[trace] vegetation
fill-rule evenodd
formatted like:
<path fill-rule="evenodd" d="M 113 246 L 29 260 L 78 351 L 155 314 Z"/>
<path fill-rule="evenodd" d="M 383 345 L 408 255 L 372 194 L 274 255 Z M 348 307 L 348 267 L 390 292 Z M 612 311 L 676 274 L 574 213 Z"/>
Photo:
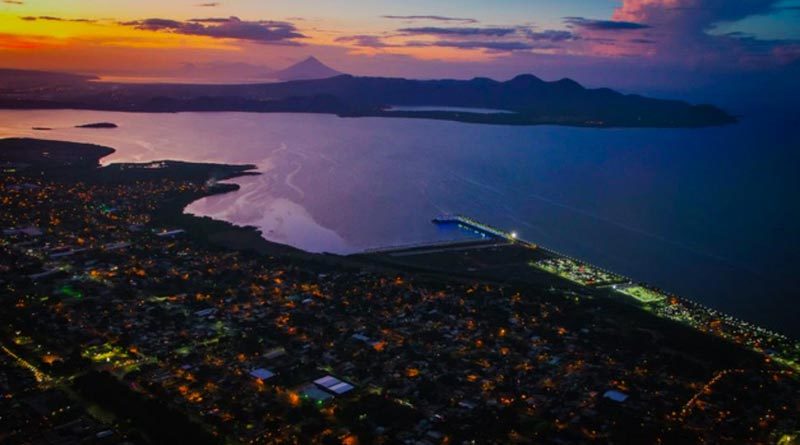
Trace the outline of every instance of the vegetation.
<path fill-rule="evenodd" d="M 157 399 L 150 398 L 133 390 L 112 375 L 106 372 L 93 371 L 75 379 L 74 388 L 84 397 L 110 411 L 120 418 L 125 419 L 136 426 L 155 443 L 188 443 L 200 445 L 212 445 L 221 442 L 205 430 L 203 426 L 190 420 L 183 414 L 170 408 L 161 401 Z"/>

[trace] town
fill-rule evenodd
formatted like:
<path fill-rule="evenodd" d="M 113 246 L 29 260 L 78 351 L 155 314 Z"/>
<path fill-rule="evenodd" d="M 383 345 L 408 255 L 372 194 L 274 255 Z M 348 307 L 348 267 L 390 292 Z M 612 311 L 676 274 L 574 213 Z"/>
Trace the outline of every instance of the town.
<path fill-rule="evenodd" d="M 221 226 L 186 215 L 178 216 L 187 201 L 231 189 L 217 180 L 245 173 L 249 168 L 167 162 L 154 165 L 119 164 L 97 169 L 98 148 L 83 147 L 78 160 L 73 146 L 46 143 L 24 156 L 1 158 L 0 283 L 2 290 L 0 377 L 0 443 L 296 443 L 349 444 L 596 443 L 625 442 L 629 436 L 645 443 L 792 443 L 800 430 L 800 381 L 797 374 L 797 342 L 576 261 L 516 243 L 450 252 L 446 248 L 393 257 L 390 253 L 341 258 L 279 249 L 269 252 L 238 249 L 210 241 Z M 478 263 L 498 265 L 498 258 L 516 258 L 513 269 L 530 282 L 481 273 Z M 446 274 L 428 266 L 448 256 Z"/>

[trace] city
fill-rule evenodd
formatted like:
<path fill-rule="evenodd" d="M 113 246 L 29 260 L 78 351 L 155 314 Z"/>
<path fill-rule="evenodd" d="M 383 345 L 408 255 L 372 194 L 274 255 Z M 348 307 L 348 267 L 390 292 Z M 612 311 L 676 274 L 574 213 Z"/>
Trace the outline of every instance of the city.
<path fill-rule="evenodd" d="M 516 243 L 456 253 L 484 258 L 519 251 L 521 265 L 534 275 L 536 266 L 554 274 L 549 287 L 413 272 L 356 257 L 339 259 L 299 254 L 260 254 L 214 246 L 202 221 L 180 227 L 171 223 L 168 208 L 229 187 L 211 180 L 244 173 L 246 168 L 171 163 L 90 167 L 101 154 L 90 148 L 81 165 L 65 154 L 74 147 L 43 144 L 45 156 L 31 149 L 28 159 L 5 162 L 0 187 L 3 203 L 0 278 L 8 310 L 3 311 L 2 403 L 5 443 L 51 443 L 55 440 L 98 443 L 191 441 L 197 443 L 579 443 L 619 441 L 632 434 L 650 443 L 724 442 L 775 443 L 797 433 L 800 384 L 795 369 L 797 346 L 788 339 L 775 343 L 735 320 L 628 285 L 612 290 L 619 277 Z M 631 294 L 659 317 L 604 295 L 609 292 Z M 413 254 L 396 257 L 425 266 Z M 691 322 L 691 330 L 661 317 Z M 454 255 L 422 249 L 428 255 Z M 529 254 L 541 259 L 529 266 Z"/>
<path fill-rule="evenodd" d="M 0 445 L 800 445 L 800 30 L 800 0 L 528 0 L 398 1 L 384 0 L 0 0 Z"/>

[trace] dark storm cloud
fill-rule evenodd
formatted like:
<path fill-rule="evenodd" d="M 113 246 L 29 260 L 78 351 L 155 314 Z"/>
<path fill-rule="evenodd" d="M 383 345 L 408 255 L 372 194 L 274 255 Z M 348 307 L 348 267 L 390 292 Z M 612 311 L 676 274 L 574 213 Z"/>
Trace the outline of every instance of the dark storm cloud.
<path fill-rule="evenodd" d="M 218 2 L 209 2 L 207 3 L 201 3 L 196 5 L 196 6 L 201 7 L 215 7 L 220 6 L 220 3 Z"/>
<path fill-rule="evenodd" d="M 245 21 L 233 16 L 228 18 L 203 18 L 180 21 L 168 19 L 155 18 L 126 22 L 120 24 L 142 30 L 172 32 L 178 34 L 205 36 L 215 38 L 226 38 L 252 41 L 262 43 L 298 45 L 293 39 L 305 38 L 292 23 L 278 21 Z"/>

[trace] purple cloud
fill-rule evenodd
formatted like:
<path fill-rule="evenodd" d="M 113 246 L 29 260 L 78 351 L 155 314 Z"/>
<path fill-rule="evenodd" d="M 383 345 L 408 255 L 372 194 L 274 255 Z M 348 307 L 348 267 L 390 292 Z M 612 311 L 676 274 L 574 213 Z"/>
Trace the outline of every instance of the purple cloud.
<path fill-rule="evenodd" d="M 350 36 L 343 36 L 335 39 L 336 42 L 346 43 L 350 43 L 356 46 L 374 48 L 381 48 L 394 47 L 399 46 L 386 43 L 380 36 L 370 35 L 354 35 Z"/>
<path fill-rule="evenodd" d="M 602 20 L 590 19 L 582 17 L 565 17 L 564 22 L 572 26 L 580 28 L 598 31 L 619 31 L 636 30 L 650 28 L 650 26 L 646 24 L 628 21 Z"/>
<path fill-rule="evenodd" d="M 68 22 L 87 23 L 95 23 L 97 20 L 89 19 L 77 18 L 77 19 L 57 17 L 55 16 L 25 16 L 19 18 L 25 21 L 35 21 L 39 20 L 44 21 Z"/>
<path fill-rule="evenodd" d="M 792 57 L 793 51 L 783 51 L 797 44 L 797 40 L 785 41 L 761 39 L 757 36 L 735 33 L 714 34 L 714 28 L 721 23 L 733 23 L 751 16 L 774 13 L 784 7 L 780 0 L 761 0 L 739 1 L 717 0 L 626 0 L 614 11 L 613 20 L 641 23 L 652 26 L 652 30 L 642 37 L 654 40 L 652 53 L 661 63 L 678 65 L 703 66 L 713 65 L 729 69 L 735 66 L 747 66 L 751 68 L 761 68 L 765 66 L 789 62 L 797 59 Z M 777 54 L 789 54 L 788 59 Z"/>
<path fill-rule="evenodd" d="M 450 22 L 473 23 L 478 23 L 478 20 L 470 18 L 465 18 L 453 17 L 434 15 L 384 15 L 380 17 L 387 19 L 406 20 L 412 21 L 423 20 Z"/>
<path fill-rule="evenodd" d="M 483 49 L 493 51 L 503 52 L 522 51 L 526 50 L 551 48 L 554 46 L 549 44 L 541 45 L 535 45 L 530 43 L 518 41 L 457 41 L 441 40 L 433 42 L 408 42 L 403 46 L 412 47 L 441 47 L 463 49 Z"/>
<path fill-rule="evenodd" d="M 532 40 L 543 41 L 560 42 L 578 39 L 579 37 L 569 31 L 563 30 L 548 30 L 540 31 L 536 32 L 531 30 L 526 30 L 526 36 Z"/>
<path fill-rule="evenodd" d="M 263 21 L 245 21 L 235 17 L 227 18 L 203 18 L 184 21 L 156 18 L 126 22 L 121 24 L 143 30 L 171 32 L 178 34 L 192 35 L 252 41 L 260 43 L 298 45 L 293 39 L 305 38 L 293 24 L 287 22 L 262 20 Z"/>
<path fill-rule="evenodd" d="M 452 36 L 477 36 L 500 37 L 511 35 L 517 32 L 516 28 L 487 27 L 483 28 L 473 27 L 411 27 L 399 29 L 398 31 L 407 35 L 429 35 Z"/>

